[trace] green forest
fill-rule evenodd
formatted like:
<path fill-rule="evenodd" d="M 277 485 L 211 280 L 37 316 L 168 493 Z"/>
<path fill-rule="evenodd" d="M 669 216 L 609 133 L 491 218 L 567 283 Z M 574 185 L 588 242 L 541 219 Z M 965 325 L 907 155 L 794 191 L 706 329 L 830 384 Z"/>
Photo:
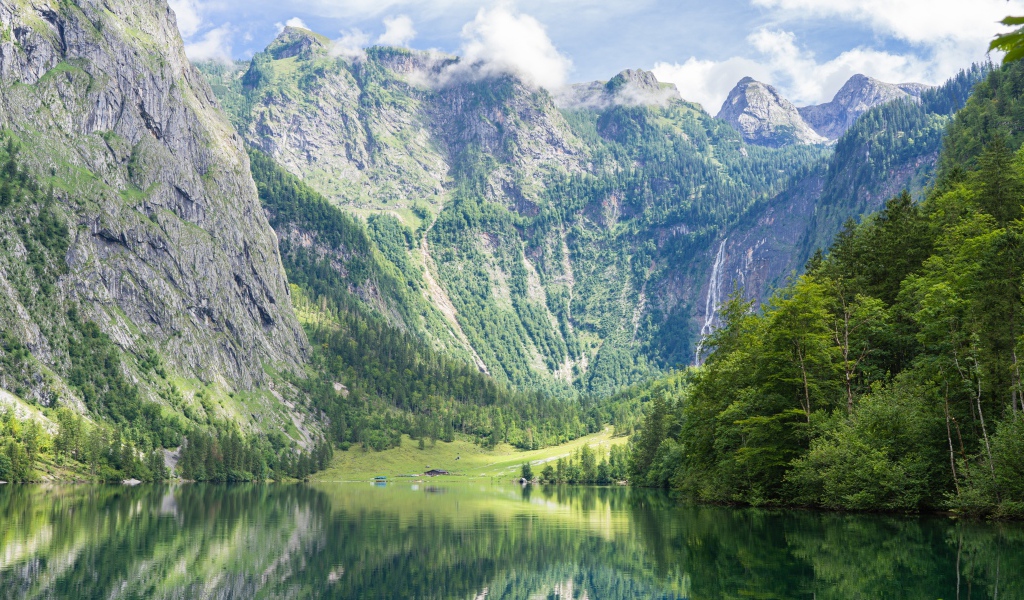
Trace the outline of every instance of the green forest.
<path fill-rule="evenodd" d="M 647 413 L 640 432 L 633 438 L 630 469 L 632 483 L 671 488 L 682 497 L 708 502 L 892 511 L 951 510 L 968 515 L 1024 517 L 1024 398 L 1019 357 L 1024 357 L 1022 285 L 1024 281 L 1024 150 L 1024 66 L 1018 63 L 992 71 L 947 128 L 937 180 L 920 204 L 905 191 L 860 223 L 849 222 L 827 252 L 815 254 L 806 267 L 757 312 L 737 291 L 723 308 L 724 324 L 708 341 L 713 349 L 702 367 L 679 375 L 686 385 L 667 391 L 655 384 L 645 391 Z"/>

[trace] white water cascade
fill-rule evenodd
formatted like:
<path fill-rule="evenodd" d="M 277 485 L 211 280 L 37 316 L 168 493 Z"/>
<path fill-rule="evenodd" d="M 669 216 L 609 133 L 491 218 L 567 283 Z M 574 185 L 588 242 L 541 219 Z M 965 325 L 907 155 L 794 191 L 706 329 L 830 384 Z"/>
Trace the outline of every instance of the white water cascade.
<path fill-rule="evenodd" d="M 713 267 L 707 293 L 705 312 L 705 321 L 701 329 L 701 336 L 696 349 L 695 358 L 695 364 L 700 365 L 704 343 L 714 330 L 714 321 L 717 315 L 717 311 L 721 301 L 720 294 L 725 247 L 727 242 L 727 237 L 720 244 Z"/>

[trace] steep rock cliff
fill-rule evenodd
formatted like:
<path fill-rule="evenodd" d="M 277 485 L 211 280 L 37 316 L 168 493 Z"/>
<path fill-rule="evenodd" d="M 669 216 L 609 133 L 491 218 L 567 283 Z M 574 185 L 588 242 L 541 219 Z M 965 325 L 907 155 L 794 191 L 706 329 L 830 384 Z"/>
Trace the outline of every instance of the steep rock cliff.
<path fill-rule="evenodd" d="M 46 403 L 59 398 L 74 404 L 75 394 L 60 381 L 69 365 L 67 351 L 73 320 L 92 319 L 130 357 L 153 352 L 177 375 L 245 390 L 269 381 L 266 369 L 296 370 L 305 357 L 306 343 L 291 307 L 275 238 L 259 205 L 241 140 L 218 108 L 208 85 L 186 58 L 173 14 L 164 0 L 141 3 L 124 0 L 34 1 L 0 0 L 0 121 L 29 178 L 52 190 L 53 206 L 23 207 L 30 212 L 49 211 L 68 235 L 66 253 L 43 265 L 57 275 L 52 291 L 37 279 L 18 290 L 6 280 L 21 269 L 18 249 L 3 253 L 0 275 L 1 328 L 30 348 L 41 383 L 30 395 Z M 8 218 L 0 221 L 9 240 L 19 224 Z"/>

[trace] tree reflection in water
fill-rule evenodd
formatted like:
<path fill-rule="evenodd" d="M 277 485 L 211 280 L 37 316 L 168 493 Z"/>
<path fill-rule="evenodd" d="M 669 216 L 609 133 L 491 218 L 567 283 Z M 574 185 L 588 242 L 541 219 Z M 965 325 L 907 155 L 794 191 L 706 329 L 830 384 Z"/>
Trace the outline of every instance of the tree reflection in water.
<path fill-rule="evenodd" d="M 2 486 L 0 498 L 0 598 L 289 598 L 324 597 L 347 598 L 784 598 L 1023 598 L 1024 528 L 1015 524 L 960 523 L 939 517 L 899 517 L 681 506 L 662 494 L 619 488 L 493 486 L 462 483 L 444 486 L 389 485 L 381 489 L 359 484 L 286 485 L 72 486 Z"/>

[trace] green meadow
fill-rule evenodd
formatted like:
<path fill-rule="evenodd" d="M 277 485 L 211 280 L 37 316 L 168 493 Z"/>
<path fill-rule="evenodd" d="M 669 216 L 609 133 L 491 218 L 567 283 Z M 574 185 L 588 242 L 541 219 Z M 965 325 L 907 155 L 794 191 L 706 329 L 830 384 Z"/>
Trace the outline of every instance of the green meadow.
<path fill-rule="evenodd" d="M 329 468 L 315 475 L 316 481 L 358 481 L 369 480 L 377 476 L 397 477 L 421 474 L 430 469 L 441 469 L 452 473 L 445 479 L 470 478 L 513 478 L 518 476 L 522 463 L 530 462 L 538 473 L 537 466 L 573 454 L 585 445 L 590 446 L 599 457 L 607 454 L 611 446 L 627 443 L 628 437 L 613 437 L 611 426 L 602 431 L 564 444 L 531 451 L 520 451 L 507 444 L 500 444 L 493 449 L 484 448 L 470 441 L 458 438 L 450 444 L 439 440 L 432 446 L 428 442 L 421 451 L 418 442 L 404 435 L 400 446 L 380 452 L 354 447 L 347 451 L 337 451 Z"/>

